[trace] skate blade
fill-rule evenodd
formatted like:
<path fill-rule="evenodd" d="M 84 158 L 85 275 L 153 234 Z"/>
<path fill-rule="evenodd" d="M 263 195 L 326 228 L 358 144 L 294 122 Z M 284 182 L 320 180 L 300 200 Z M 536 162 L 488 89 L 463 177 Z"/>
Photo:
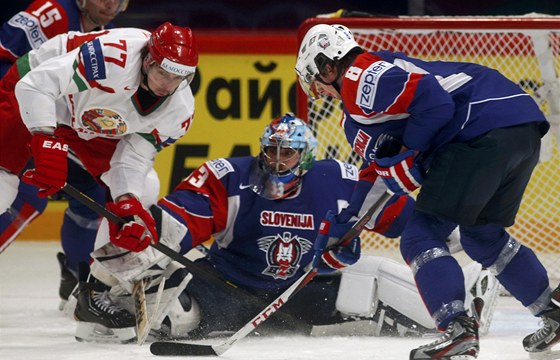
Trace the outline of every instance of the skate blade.
<path fill-rule="evenodd" d="M 134 327 L 124 328 L 108 328 L 99 324 L 82 322 L 78 322 L 75 335 L 76 340 L 80 342 L 114 343 L 119 343 L 124 344 L 136 341 L 136 335 Z"/>

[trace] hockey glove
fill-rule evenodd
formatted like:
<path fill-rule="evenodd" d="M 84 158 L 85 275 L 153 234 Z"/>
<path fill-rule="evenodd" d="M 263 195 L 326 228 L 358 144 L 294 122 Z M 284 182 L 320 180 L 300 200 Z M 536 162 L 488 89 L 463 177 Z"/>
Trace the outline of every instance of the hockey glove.
<path fill-rule="evenodd" d="M 318 235 L 314 244 L 314 250 L 313 267 L 317 268 L 319 274 L 327 274 L 342 269 L 355 263 L 360 258 L 361 249 L 360 238 L 357 236 L 351 239 L 348 243 L 340 244 L 340 239 L 352 226 L 355 222 L 337 223 L 335 215 L 329 210 L 321 224 Z"/>
<path fill-rule="evenodd" d="M 154 245 L 158 240 L 158 236 L 156 228 L 156 222 L 152 216 L 142 205 L 137 198 L 131 198 L 129 199 L 120 201 L 116 203 L 110 203 L 107 205 L 108 209 L 126 221 L 125 225 L 116 224 L 109 221 L 109 229 L 110 241 L 114 244 L 122 248 L 135 252 L 144 251 L 153 241 Z"/>
<path fill-rule="evenodd" d="M 22 182 L 39 187 L 38 197 L 45 198 L 58 192 L 61 188 L 65 186 L 67 177 L 67 160 L 68 146 L 63 139 L 41 133 L 35 133 L 32 138 L 30 146 L 36 169 L 26 170 L 22 177 Z"/>
<path fill-rule="evenodd" d="M 413 150 L 409 150 L 399 153 L 394 152 L 396 140 L 388 140 L 381 144 L 375 155 L 375 169 L 378 175 L 381 176 L 385 184 L 390 191 L 397 195 L 405 195 L 410 193 L 417 189 L 422 184 L 424 176 L 421 168 L 414 160 L 415 155 Z"/>

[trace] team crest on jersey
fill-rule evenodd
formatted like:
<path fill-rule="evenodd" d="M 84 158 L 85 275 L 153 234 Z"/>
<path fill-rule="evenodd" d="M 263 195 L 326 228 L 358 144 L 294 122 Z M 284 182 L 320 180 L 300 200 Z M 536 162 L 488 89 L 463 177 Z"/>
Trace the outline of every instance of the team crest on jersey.
<path fill-rule="evenodd" d="M 106 135 L 120 135 L 125 134 L 127 130 L 127 126 L 125 122 L 119 114 L 111 110 L 99 108 L 94 108 L 84 112 L 81 117 L 82 125 L 87 129 L 95 133 Z"/>
<path fill-rule="evenodd" d="M 309 252 L 313 245 L 311 241 L 291 234 L 290 232 L 285 232 L 281 235 L 279 234 L 262 238 L 258 240 L 259 249 L 265 252 L 267 260 L 268 266 L 262 273 L 277 279 L 285 280 L 293 276 L 300 267 L 303 254 Z"/>

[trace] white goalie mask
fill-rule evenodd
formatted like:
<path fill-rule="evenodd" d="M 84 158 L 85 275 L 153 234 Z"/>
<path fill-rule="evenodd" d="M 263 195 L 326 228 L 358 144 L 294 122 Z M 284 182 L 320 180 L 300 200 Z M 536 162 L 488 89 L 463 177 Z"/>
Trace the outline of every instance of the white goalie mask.
<path fill-rule="evenodd" d="M 253 191 L 267 199 L 281 199 L 295 193 L 301 184 L 301 178 L 313 165 L 315 158 L 314 152 L 318 143 L 312 132 L 304 121 L 291 114 L 288 114 L 272 121 L 265 129 L 261 137 L 261 151 L 251 170 L 250 181 Z"/>
<path fill-rule="evenodd" d="M 309 29 L 301 43 L 295 68 L 301 87 L 310 98 L 317 99 L 319 96 L 315 89 L 314 82 L 319 80 L 319 76 L 324 69 L 325 65 L 330 62 L 332 64 L 341 59 L 353 49 L 360 47 L 354 39 L 352 32 L 346 26 L 335 24 L 336 25 L 318 24 Z"/>

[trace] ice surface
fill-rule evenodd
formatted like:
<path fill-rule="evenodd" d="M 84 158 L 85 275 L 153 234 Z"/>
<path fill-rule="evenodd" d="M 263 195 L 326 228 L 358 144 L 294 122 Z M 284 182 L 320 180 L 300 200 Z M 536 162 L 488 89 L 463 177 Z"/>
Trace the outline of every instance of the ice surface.
<path fill-rule="evenodd" d="M 124 345 L 80 343 L 74 339 L 75 322 L 58 310 L 58 292 L 59 270 L 55 255 L 61 248 L 58 242 L 40 242 L 16 241 L 0 255 L 0 359 L 29 360 L 45 360 L 49 359 L 66 360 L 132 360 L 161 358 L 150 354 L 148 345 L 139 346 L 135 344 Z M 234 360 L 406 360 L 411 348 L 427 343 L 432 339 L 413 338 L 339 337 L 312 338 L 296 336 L 292 337 L 252 337 L 241 340 L 219 358 Z M 489 334 L 481 339 L 481 352 L 479 360 L 513 360 L 530 359 L 521 344 L 522 338 L 537 328 L 538 320 L 530 315 L 520 304 L 510 297 L 500 297 L 497 310 Z M 197 357 L 206 360 L 212 357 Z"/>

